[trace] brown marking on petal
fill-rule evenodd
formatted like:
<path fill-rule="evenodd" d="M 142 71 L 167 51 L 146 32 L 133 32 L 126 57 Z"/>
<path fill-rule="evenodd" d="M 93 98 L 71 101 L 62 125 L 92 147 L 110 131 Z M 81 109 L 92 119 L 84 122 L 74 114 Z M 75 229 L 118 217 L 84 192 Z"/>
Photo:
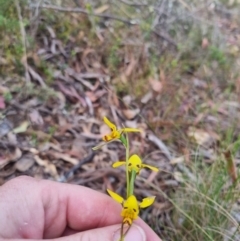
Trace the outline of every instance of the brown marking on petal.
<path fill-rule="evenodd" d="M 108 136 L 106 134 L 104 137 L 103 135 L 103 139 L 106 143 L 108 140 Z"/>
<path fill-rule="evenodd" d="M 132 224 L 132 220 L 131 219 L 127 217 L 128 218 L 124 218 L 123 223 L 126 224 L 126 223 L 130 226 Z"/>

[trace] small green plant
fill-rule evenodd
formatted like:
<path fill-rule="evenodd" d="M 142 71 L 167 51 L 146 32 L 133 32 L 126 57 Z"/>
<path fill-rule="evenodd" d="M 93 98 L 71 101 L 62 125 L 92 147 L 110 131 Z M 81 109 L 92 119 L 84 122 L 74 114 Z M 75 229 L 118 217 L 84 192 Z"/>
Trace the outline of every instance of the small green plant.
<path fill-rule="evenodd" d="M 225 65 L 227 60 L 225 54 L 218 48 L 214 46 L 211 46 L 209 49 L 209 53 L 210 51 L 209 56 L 210 60 L 214 60 L 218 62 L 221 65 Z"/>
<path fill-rule="evenodd" d="M 11 92 L 5 92 L 4 94 L 4 98 L 6 102 L 10 102 L 12 99 L 13 98 Z"/>

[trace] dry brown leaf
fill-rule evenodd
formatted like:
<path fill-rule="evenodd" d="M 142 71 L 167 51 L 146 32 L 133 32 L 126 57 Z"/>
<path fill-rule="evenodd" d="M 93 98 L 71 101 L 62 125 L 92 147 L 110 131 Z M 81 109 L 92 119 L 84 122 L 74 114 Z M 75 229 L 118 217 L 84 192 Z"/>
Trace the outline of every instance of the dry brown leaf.
<path fill-rule="evenodd" d="M 61 147 L 58 143 L 56 144 L 55 144 L 51 142 L 47 142 L 46 144 L 45 142 L 45 151 L 49 150 L 50 148 L 58 152 L 62 152 L 62 148 Z M 44 148 L 43 146 L 42 148 Z M 53 140 L 54 142 L 54 139 Z"/>
<path fill-rule="evenodd" d="M 42 78 L 34 69 L 29 66 L 27 66 L 29 73 L 32 77 L 33 79 L 38 81 L 42 87 L 46 87 L 46 85 Z"/>
<path fill-rule="evenodd" d="M 204 49 L 208 48 L 209 44 L 209 42 L 207 38 L 203 38 L 202 41 L 202 49 Z"/>
<path fill-rule="evenodd" d="M 56 167 L 56 166 L 50 163 L 46 160 L 41 159 L 38 155 L 35 155 L 34 158 L 37 164 L 44 167 L 44 171 L 47 173 L 48 173 L 54 177 L 56 181 L 57 180 L 59 179 L 59 177 L 58 173 Z"/>
<path fill-rule="evenodd" d="M 66 103 L 66 99 L 63 93 L 59 92 L 60 91 L 55 91 L 55 94 L 60 102 L 59 105 L 60 103 L 59 108 L 59 109 L 63 109 L 64 108 Z"/>
<path fill-rule="evenodd" d="M 122 98 L 122 99 L 125 105 L 128 106 L 130 105 L 132 100 L 132 96 L 131 95 L 127 95 Z"/>
<path fill-rule="evenodd" d="M 79 160 L 78 162 L 78 159 L 70 157 L 69 155 L 62 153 L 55 152 L 53 151 L 48 152 L 54 157 L 54 158 L 63 160 L 70 163 L 74 165 L 78 164 Z"/>
<path fill-rule="evenodd" d="M 147 103 L 152 99 L 153 95 L 152 91 L 147 92 L 143 97 L 142 96 L 141 103 L 146 104 Z"/>
<path fill-rule="evenodd" d="M 0 94 L 4 94 L 9 92 L 9 88 L 8 88 L 4 86 L 0 85 Z"/>
<path fill-rule="evenodd" d="M 26 147 L 22 149 L 25 151 L 28 151 L 33 154 L 36 155 L 40 154 L 39 153 L 39 150 L 38 150 L 34 148 L 30 148 Z"/>
<path fill-rule="evenodd" d="M 22 156 L 22 152 L 18 147 L 14 149 L 16 150 L 12 153 L 11 152 L 10 160 L 14 161 L 18 159 Z"/>
<path fill-rule="evenodd" d="M 102 97 L 103 95 L 107 94 L 107 90 L 103 89 L 101 90 L 97 90 L 95 91 L 95 95 L 97 98 L 98 99 Z"/>
<path fill-rule="evenodd" d="M 175 179 L 176 180 L 181 183 L 184 182 L 183 174 L 181 172 L 175 171 L 173 174 L 173 175 Z"/>
<path fill-rule="evenodd" d="M 0 137 L 2 137 L 6 135 L 10 130 L 11 132 L 12 127 L 12 123 L 9 121 L 7 120 L 9 119 L 2 119 L 4 120 L 0 121 Z"/>
<path fill-rule="evenodd" d="M 42 126 L 44 123 L 43 119 L 38 110 L 35 109 L 31 111 L 29 115 L 30 120 L 32 123 L 33 124 Z"/>
<path fill-rule="evenodd" d="M 0 58 L 0 64 L 1 66 L 9 64 L 8 63 L 8 62 L 5 58 L 1 57 Z"/>
<path fill-rule="evenodd" d="M 97 14 L 100 14 L 106 11 L 109 7 L 110 6 L 106 4 L 104 5 L 103 5 L 97 8 L 97 10 L 96 8 L 94 12 Z"/>
<path fill-rule="evenodd" d="M 26 132 L 27 129 L 29 125 L 29 122 L 27 121 L 23 121 L 19 126 L 13 129 L 13 133 L 18 134 L 18 133 L 22 133 Z"/>
<path fill-rule="evenodd" d="M 149 82 L 151 86 L 152 90 L 158 93 L 160 93 L 161 92 L 163 87 L 162 82 L 158 81 L 160 80 L 152 79 L 153 78 L 149 79 Z"/>
<path fill-rule="evenodd" d="M 38 140 L 41 141 L 45 141 L 51 138 L 51 135 L 44 132 L 40 130 L 34 130 L 31 128 L 27 130 L 26 133 L 26 134 L 35 135 L 36 135 Z"/>
<path fill-rule="evenodd" d="M 81 159 L 85 156 L 86 152 L 83 147 L 84 138 L 78 138 L 74 140 L 72 146 L 71 150 L 67 153 L 71 156 L 75 157 L 79 159 Z"/>
<path fill-rule="evenodd" d="M 130 62 L 127 67 L 125 71 L 126 72 L 124 72 L 126 77 L 129 77 L 134 70 L 137 63 L 137 62 L 132 55 Z"/>
<path fill-rule="evenodd" d="M 95 88 L 89 81 L 85 80 L 82 76 L 82 74 L 74 73 L 76 72 L 72 72 L 68 74 L 71 74 L 69 75 L 73 77 L 77 80 L 83 85 L 89 89 L 90 91 L 94 91 L 95 89 Z"/>
<path fill-rule="evenodd" d="M 190 127 L 187 133 L 189 137 L 193 139 L 198 145 L 204 145 L 208 143 L 212 140 L 212 138 L 209 133 L 203 130 L 194 128 L 195 127 Z"/>
<path fill-rule="evenodd" d="M 125 74 L 123 72 L 120 76 L 120 78 L 118 78 L 114 79 L 113 83 L 116 82 L 120 81 L 124 84 L 127 84 L 128 81 Z"/>
<path fill-rule="evenodd" d="M 140 112 L 140 109 L 133 109 L 135 110 L 130 109 L 126 109 L 121 111 L 123 112 L 123 113 L 126 118 L 130 120 L 131 119 L 132 119 L 137 116 Z"/>
<path fill-rule="evenodd" d="M 22 155 L 22 151 L 18 148 L 15 148 L 14 151 L 9 152 L 11 153 L 5 152 L 7 153 L 1 152 L 0 155 L 0 168 L 1 168 L 8 164 L 9 162 L 18 160 Z"/>
<path fill-rule="evenodd" d="M 86 104 L 83 98 L 77 93 L 76 88 L 75 90 L 72 86 L 68 87 L 64 85 L 60 82 L 57 83 L 57 84 L 61 92 L 67 97 L 68 97 L 71 102 L 76 103 L 78 100 L 85 108 L 86 106 Z"/>
<path fill-rule="evenodd" d="M 185 159 L 184 158 L 183 156 L 175 158 L 174 158 L 170 160 L 170 164 L 175 165 L 173 164 L 183 163 Z"/>
<path fill-rule="evenodd" d="M 25 172 L 33 166 L 35 161 L 33 157 L 34 156 L 28 155 L 26 155 L 24 156 L 17 161 L 15 165 L 16 169 L 21 172 Z"/>
<path fill-rule="evenodd" d="M 165 73 L 163 69 L 160 69 L 160 80 L 163 84 L 164 83 L 166 82 L 166 78 Z"/>
<path fill-rule="evenodd" d="M 91 102 L 95 102 L 98 98 L 95 94 L 94 92 L 90 91 L 86 91 L 85 93 L 88 98 L 89 98 Z"/>
<path fill-rule="evenodd" d="M 14 133 L 10 132 L 7 134 L 7 137 L 10 144 L 17 145 L 18 141 L 17 142 L 17 137 Z"/>

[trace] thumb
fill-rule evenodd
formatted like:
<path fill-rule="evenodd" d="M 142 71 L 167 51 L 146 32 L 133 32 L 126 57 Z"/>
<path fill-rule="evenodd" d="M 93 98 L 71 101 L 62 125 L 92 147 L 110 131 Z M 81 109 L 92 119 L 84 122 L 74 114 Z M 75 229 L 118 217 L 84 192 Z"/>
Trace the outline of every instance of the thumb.
<path fill-rule="evenodd" d="M 57 241 L 106 241 L 119 241 L 120 237 L 120 225 L 118 224 L 119 225 L 115 225 L 94 229 L 78 233 L 70 236 L 64 237 L 57 239 L 54 240 Z M 124 241 L 146 241 L 146 236 L 142 228 L 134 224 L 133 224 L 129 230 L 127 234 L 124 239 Z"/>

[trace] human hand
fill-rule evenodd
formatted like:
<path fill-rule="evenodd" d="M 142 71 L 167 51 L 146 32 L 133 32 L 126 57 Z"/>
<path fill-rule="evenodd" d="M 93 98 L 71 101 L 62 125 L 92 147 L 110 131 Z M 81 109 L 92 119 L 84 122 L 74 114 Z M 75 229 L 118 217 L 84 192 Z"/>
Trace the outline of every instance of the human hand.
<path fill-rule="evenodd" d="M 118 241 L 120 236 L 120 224 L 122 220 L 120 216 L 121 206 L 106 195 L 85 187 L 75 185 L 59 183 L 46 180 L 37 180 L 30 177 L 18 177 L 6 183 L 0 187 L 0 240 L 7 239 L 18 241 L 23 239 L 36 240 L 48 239 L 46 240 L 64 241 Z M 138 218 L 134 223 L 125 238 L 125 241 L 161 241 L 158 237 L 145 222 Z"/>

